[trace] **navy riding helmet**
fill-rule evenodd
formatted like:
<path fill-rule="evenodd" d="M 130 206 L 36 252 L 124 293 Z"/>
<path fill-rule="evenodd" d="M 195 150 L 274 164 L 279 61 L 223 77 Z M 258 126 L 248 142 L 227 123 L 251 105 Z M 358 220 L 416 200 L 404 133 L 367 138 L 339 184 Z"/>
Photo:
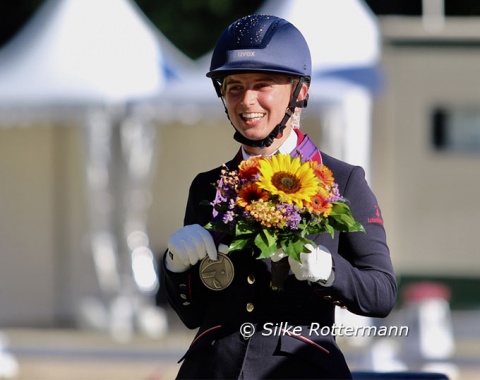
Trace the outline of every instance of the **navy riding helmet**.
<path fill-rule="evenodd" d="M 304 82 L 309 83 L 312 69 L 310 52 L 307 42 L 301 33 L 293 24 L 279 17 L 268 15 L 250 15 L 233 22 L 221 35 L 214 49 L 211 61 L 210 70 L 206 75 L 212 80 L 218 96 L 222 98 L 221 89 L 221 83 L 226 76 L 236 73 L 249 72 L 268 72 L 288 75 L 300 78 L 289 105 L 284 118 L 264 140 L 250 140 L 236 132 L 234 138 L 241 143 L 256 147 L 265 147 L 271 145 L 274 139 L 281 136 L 286 123 L 297 107 L 306 107 L 308 99 L 298 102 L 296 99 Z"/>

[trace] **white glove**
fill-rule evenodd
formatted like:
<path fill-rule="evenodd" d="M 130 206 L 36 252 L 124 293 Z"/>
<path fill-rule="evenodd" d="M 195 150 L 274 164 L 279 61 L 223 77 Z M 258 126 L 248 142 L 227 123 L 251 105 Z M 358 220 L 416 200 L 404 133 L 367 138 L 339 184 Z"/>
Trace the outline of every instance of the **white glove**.
<path fill-rule="evenodd" d="M 310 244 L 306 244 L 305 246 L 310 252 L 300 254 L 301 263 L 290 257 L 288 258 L 291 269 L 297 280 L 304 281 L 318 282 L 320 285 L 327 286 L 331 286 L 334 280 L 333 262 L 331 254 L 326 247 L 320 246 L 315 247 Z"/>
<path fill-rule="evenodd" d="M 217 260 L 217 250 L 213 239 L 210 233 L 204 228 L 197 224 L 185 226 L 176 231 L 169 237 L 166 264 L 167 269 L 177 273 L 184 272 L 194 265 L 200 260 L 208 256 L 213 260 Z"/>

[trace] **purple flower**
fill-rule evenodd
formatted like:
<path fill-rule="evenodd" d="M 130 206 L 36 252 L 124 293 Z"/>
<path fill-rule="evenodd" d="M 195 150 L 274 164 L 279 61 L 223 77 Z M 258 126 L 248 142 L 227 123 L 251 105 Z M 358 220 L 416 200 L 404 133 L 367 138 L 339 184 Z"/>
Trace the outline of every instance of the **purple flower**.
<path fill-rule="evenodd" d="M 331 187 L 330 193 L 331 195 L 328 200 L 330 201 L 328 202 L 333 202 L 340 201 L 340 202 L 344 201 L 344 200 L 343 196 L 341 196 L 339 191 L 338 186 L 335 182 Z"/>
<path fill-rule="evenodd" d="M 301 217 L 299 208 L 296 206 L 291 204 L 285 203 L 286 204 L 282 204 L 278 205 L 278 209 L 285 215 L 286 219 L 287 225 L 290 229 L 294 229 L 294 230 L 298 229 L 298 225 L 301 221 Z"/>
<path fill-rule="evenodd" d="M 229 210 L 223 215 L 223 219 L 222 220 L 224 224 L 228 224 L 234 220 L 234 212 Z"/>

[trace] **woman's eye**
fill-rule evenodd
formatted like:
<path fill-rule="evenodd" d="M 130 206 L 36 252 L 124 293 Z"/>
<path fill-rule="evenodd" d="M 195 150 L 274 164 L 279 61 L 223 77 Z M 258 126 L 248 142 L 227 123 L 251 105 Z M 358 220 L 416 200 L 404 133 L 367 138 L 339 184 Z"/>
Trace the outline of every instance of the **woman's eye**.
<path fill-rule="evenodd" d="M 255 88 L 258 90 L 262 90 L 267 89 L 273 86 L 269 83 L 260 83 L 255 86 Z"/>
<path fill-rule="evenodd" d="M 241 87 L 237 85 L 230 85 L 232 86 L 228 86 L 227 89 L 228 92 L 237 92 L 241 90 Z"/>
<path fill-rule="evenodd" d="M 234 94 L 239 93 L 243 91 L 250 86 L 245 87 L 244 85 L 238 84 L 231 84 L 226 86 L 226 92 Z M 263 90 L 272 86 L 272 84 L 267 82 L 260 82 L 253 85 L 252 89 L 258 91 Z"/>

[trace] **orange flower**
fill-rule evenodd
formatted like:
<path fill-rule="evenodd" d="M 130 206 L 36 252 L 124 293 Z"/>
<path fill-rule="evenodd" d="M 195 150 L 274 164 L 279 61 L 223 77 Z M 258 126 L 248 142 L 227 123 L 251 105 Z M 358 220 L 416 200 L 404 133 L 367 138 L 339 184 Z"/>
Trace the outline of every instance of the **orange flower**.
<path fill-rule="evenodd" d="M 259 167 L 259 163 L 260 157 L 252 157 L 247 160 L 241 162 L 239 166 L 239 177 L 245 179 L 250 180 L 256 176 L 258 172 Z"/>
<path fill-rule="evenodd" d="M 318 215 L 323 214 L 324 217 L 328 217 L 332 209 L 332 204 L 328 200 L 329 193 L 325 189 L 321 188 L 318 193 L 313 196 L 310 203 L 306 205 L 307 209 L 310 213 L 313 213 Z"/>
<path fill-rule="evenodd" d="M 325 187 L 329 187 L 333 185 L 334 183 L 334 179 L 332 171 L 326 166 L 324 165 L 318 165 L 315 161 L 311 161 L 310 163 L 314 171 L 316 176 L 321 182 Z"/>
<path fill-rule="evenodd" d="M 240 189 L 236 200 L 236 204 L 241 207 L 248 209 L 252 202 L 262 200 L 266 202 L 269 196 L 268 193 L 259 188 L 259 186 L 255 183 L 248 183 Z"/>

